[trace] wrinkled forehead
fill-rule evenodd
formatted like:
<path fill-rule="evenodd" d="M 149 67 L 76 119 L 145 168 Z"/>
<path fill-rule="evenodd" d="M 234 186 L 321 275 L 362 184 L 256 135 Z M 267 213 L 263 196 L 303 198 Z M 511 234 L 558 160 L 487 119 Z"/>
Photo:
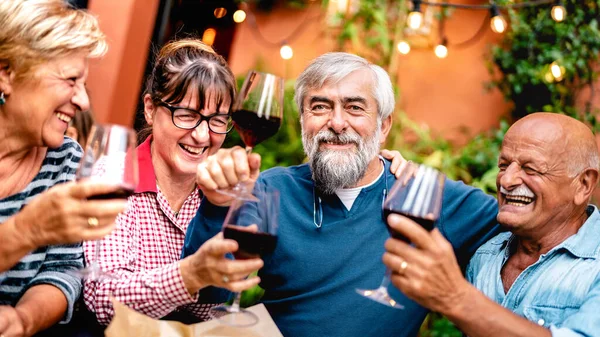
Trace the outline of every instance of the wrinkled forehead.
<path fill-rule="evenodd" d="M 570 141 L 569 137 L 565 137 L 563 130 L 555 125 L 529 123 L 525 124 L 523 123 L 510 128 L 504 138 L 501 149 L 501 157 L 508 159 L 536 160 L 557 163 L 565 160 Z"/>

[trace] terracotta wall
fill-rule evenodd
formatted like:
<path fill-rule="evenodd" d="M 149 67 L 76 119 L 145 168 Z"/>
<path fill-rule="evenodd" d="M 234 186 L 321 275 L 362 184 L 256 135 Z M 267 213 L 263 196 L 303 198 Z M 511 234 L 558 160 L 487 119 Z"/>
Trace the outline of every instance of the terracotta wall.
<path fill-rule="evenodd" d="M 489 44 L 497 40 L 498 36 L 491 31 L 488 25 L 480 41 L 467 48 L 459 49 L 449 48 L 449 56 L 445 59 L 437 59 L 431 49 L 413 49 L 407 56 L 401 55 L 398 72 L 400 95 L 399 107 L 415 120 L 428 124 L 434 131 L 452 139 L 465 140 L 459 131 L 465 127 L 472 133 L 487 129 L 497 124 L 499 117 L 508 112 L 508 107 L 498 91 L 487 92 L 482 85 L 490 78 L 485 65 L 484 55 Z M 279 47 L 271 47 L 261 44 L 248 21 L 240 24 L 231 50 L 230 63 L 236 74 L 243 74 L 259 62 L 264 62 L 269 70 L 286 77 L 296 77 L 308 63 L 312 59 L 325 52 L 334 50 L 335 46 L 322 20 L 310 20 L 318 15 L 321 10 L 320 4 L 316 4 L 304 11 L 283 8 L 279 8 L 270 13 L 256 13 L 257 23 L 262 35 L 271 41 L 278 41 L 289 35 L 293 30 L 302 25 L 304 29 L 297 39 L 290 44 L 294 50 L 294 57 L 287 62 L 279 57 Z M 446 24 L 447 37 L 450 43 L 464 41 L 475 33 L 488 12 L 456 10 Z"/>
<path fill-rule="evenodd" d="M 108 54 L 100 60 L 92 61 L 87 85 L 90 93 L 90 98 L 95 117 L 99 121 L 132 126 L 134 115 L 140 92 L 140 88 L 153 29 L 159 0 L 90 0 L 88 9 L 98 17 L 102 31 L 106 34 L 109 45 Z"/>

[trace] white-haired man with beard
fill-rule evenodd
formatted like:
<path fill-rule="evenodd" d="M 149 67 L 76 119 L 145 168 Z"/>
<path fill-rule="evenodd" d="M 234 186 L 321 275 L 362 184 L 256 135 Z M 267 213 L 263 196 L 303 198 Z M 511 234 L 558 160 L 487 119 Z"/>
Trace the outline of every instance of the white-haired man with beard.
<path fill-rule="evenodd" d="M 296 84 L 296 102 L 299 106 L 303 145 L 310 163 L 286 168 L 274 168 L 259 174 L 260 158 L 256 153 L 248 156 L 242 148 L 223 150 L 203 162 L 198 168 L 197 181 L 205 196 L 199 211 L 189 227 L 183 255 L 191 254 L 212 235 L 211 228 L 220 229 L 226 208 L 231 198 L 215 192 L 217 188 L 227 189 L 240 181 L 256 181 L 255 188 L 276 187 L 281 193 L 277 250 L 263 258 L 265 264 L 258 274 L 265 292 L 262 300 L 285 337 L 340 336 L 415 336 L 428 310 L 405 297 L 391 286 L 389 290 L 393 298 L 405 306 L 404 310 L 395 309 L 357 295 L 355 288 L 377 288 L 385 270 L 381 258 L 384 252 L 384 242 L 389 236 L 382 214 L 382 202 L 397 178 L 390 172 L 390 162 L 379 157 L 378 153 L 390 130 L 395 102 L 390 78 L 383 69 L 357 56 L 345 53 L 329 53 L 316 58 L 300 75 Z M 497 233 L 496 217 L 496 201 L 482 192 L 457 182 L 447 181 L 439 227 L 465 262 L 481 243 Z M 229 281 L 242 276 L 231 271 L 225 275 Z"/>
<path fill-rule="evenodd" d="M 482 246 L 473 257 L 467 270 L 467 280 L 462 276 L 449 244 L 436 229 L 429 234 L 410 220 L 400 216 L 389 216 L 390 226 L 410 239 L 414 246 L 389 238 L 384 261 L 394 272 L 392 280 L 405 294 L 425 306 L 444 314 L 470 337 L 577 337 L 600 336 L 600 214 L 595 206 L 588 204 L 598 182 L 599 156 L 595 137 L 587 126 L 571 117 L 552 113 L 535 113 L 527 116 L 516 122 L 505 135 L 498 163 L 500 170 L 497 178 L 499 210 L 497 220 L 509 232 L 501 233 Z"/>

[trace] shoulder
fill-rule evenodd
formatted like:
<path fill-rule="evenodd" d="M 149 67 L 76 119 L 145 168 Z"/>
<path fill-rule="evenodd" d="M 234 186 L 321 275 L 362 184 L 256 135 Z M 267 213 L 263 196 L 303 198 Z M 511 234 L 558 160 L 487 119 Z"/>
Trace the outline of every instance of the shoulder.
<path fill-rule="evenodd" d="M 259 180 L 266 183 L 273 182 L 279 182 L 302 181 L 311 180 L 312 175 L 308 164 L 299 165 L 287 167 L 276 167 L 266 170 L 260 174 Z"/>
<path fill-rule="evenodd" d="M 490 239 L 478 248 L 474 256 L 475 257 L 479 255 L 495 255 L 501 252 L 505 248 L 509 241 L 513 233 L 507 232 L 503 232 Z"/>

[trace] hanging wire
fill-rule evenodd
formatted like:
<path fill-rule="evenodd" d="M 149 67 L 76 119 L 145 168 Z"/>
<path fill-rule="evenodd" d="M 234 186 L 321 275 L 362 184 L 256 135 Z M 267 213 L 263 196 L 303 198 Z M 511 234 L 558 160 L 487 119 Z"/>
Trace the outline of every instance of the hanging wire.
<path fill-rule="evenodd" d="M 446 2 L 441 3 L 435 2 L 421 1 L 421 5 L 447 7 L 461 9 L 489 10 L 493 6 L 489 4 L 487 5 L 474 5 L 458 4 Z M 556 2 L 555 0 L 534 0 L 530 1 L 505 5 L 497 5 L 498 8 L 507 9 L 511 8 L 515 9 L 517 8 L 532 7 L 544 4 L 548 4 Z"/>
<path fill-rule="evenodd" d="M 271 41 L 265 38 L 260 31 L 258 24 L 256 20 L 256 16 L 250 11 L 246 9 L 247 15 L 247 19 L 248 23 L 252 29 L 251 31 L 257 40 L 262 44 L 269 47 L 275 47 L 279 48 L 285 43 L 290 44 L 302 33 L 306 27 L 305 25 L 314 20 L 318 20 L 323 16 L 317 15 L 309 18 L 307 13 L 307 17 L 299 24 L 297 28 L 292 31 L 288 36 L 276 42 Z"/>

